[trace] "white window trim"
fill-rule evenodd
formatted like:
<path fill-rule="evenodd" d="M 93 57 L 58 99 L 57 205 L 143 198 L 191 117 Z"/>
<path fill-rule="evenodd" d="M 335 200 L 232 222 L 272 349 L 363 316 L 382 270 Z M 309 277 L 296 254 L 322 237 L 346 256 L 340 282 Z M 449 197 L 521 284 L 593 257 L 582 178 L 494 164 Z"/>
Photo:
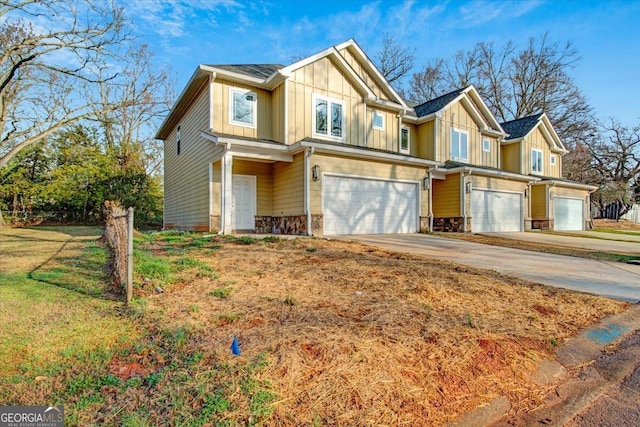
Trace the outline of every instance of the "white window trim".
<path fill-rule="evenodd" d="M 400 153 L 408 154 L 410 153 L 411 145 L 410 131 L 409 127 L 405 126 L 401 126 L 400 132 L 399 145 L 399 149 Z M 403 130 L 407 130 L 407 148 L 405 149 L 402 148 L 402 132 Z"/>
<path fill-rule="evenodd" d="M 452 143 L 453 141 L 452 134 L 454 131 L 466 135 L 467 145 L 467 157 L 454 157 L 453 154 L 453 150 L 451 150 L 451 156 L 453 160 L 463 160 L 468 161 L 469 155 L 469 132 L 464 130 L 452 127 L 451 129 L 450 136 L 450 150 L 452 147 Z M 458 152 L 462 152 L 461 147 L 460 146 Z"/>
<path fill-rule="evenodd" d="M 385 115 L 377 111 L 373 110 L 372 113 L 372 128 L 375 130 L 384 130 L 385 128 Z M 376 126 L 375 123 L 376 116 L 380 117 L 382 122 L 381 126 Z"/>
<path fill-rule="evenodd" d="M 490 152 L 491 150 L 491 142 L 489 139 L 485 138 L 483 140 L 483 152 Z"/>
<path fill-rule="evenodd" d="M 312 104 L 311 108 L 312 118 L 312 134 L 315 138 L 341 142 L 345 141 L 346 128 L 347 128 L 345 116 L 345 105 L 344 101 L 317 94 L 312 94 Z M 316 100 L 322 100 L 327 102 L 327 117 L 328 121 L 327 126 L 327 134 L 316 133 Z M 342 108 L 342 136 L 339 137 L 331 135 L 330 114 L 331 116 L 331 104 L 339 104 Z"/>
<path fill-rule="evenodd" d="M 551 166 L 555 166 L 556 164 L 556 155 L 552 154 L 550 156 L 550 164 Z"/>
<path fill-rule="evenodd" d="M 248 127 L 249 128 L 257 128 L 257 93 L 247 89 L 231 87 L 229 89 L 229 124 L 236 126 Z M 252 104 L 253 123 L 250 124 L 248 123 L 236 121 L 234 119 L 234 106 L 233 97 L 234 93 L 242 95 L 254 95 L 255 100 Z"/>
<path fill-rule="evenodd" d="M 531 167 L 531 173 L 541 175 L 543 174 L 544 167 L 543 156 L 543 151 L 539 149 L 533 148 L 531 150 L 531 159 L 530 163 Z M 537 152 L 538 154 L 539 152 L 541 170 L 539 171 L 534 170 L 533 161 L 533 154 Z"/>

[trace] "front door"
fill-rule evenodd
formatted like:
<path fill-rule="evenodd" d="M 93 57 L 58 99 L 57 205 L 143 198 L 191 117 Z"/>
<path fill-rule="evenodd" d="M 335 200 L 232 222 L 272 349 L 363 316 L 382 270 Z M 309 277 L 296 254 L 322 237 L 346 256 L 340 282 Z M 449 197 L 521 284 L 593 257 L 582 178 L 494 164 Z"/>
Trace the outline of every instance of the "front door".
<path fill-rule="evenodd" d="M 256 201 L 256 177 L 244 175 L 233 175 L 232 180 L 232 202 L 231 217 L 233 230 L 253 230 L 255 227 Z"/>

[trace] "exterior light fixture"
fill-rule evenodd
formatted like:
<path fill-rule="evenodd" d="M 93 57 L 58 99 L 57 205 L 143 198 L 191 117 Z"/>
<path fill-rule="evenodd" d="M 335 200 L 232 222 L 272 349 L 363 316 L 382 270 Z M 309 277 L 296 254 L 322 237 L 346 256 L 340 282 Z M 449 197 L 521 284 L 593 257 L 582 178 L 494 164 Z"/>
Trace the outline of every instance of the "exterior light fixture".
<path fill-rule="evenodd" d="M 467 193 L 471 193 L 472 189 L 472 182 L 468 182 L 465 184 L 466 192 Z"/>
<path fill-rule="evenodd" d="M 525 189 L 524 192 L 524 197 L 527 198 L 528 198 L 528 189 Z"/>
<path fill-rule="evenodd" d="M 554 199 L 554 192 L 550 192 L 549 197 L 550 199 Z"/>
<path fill-rule="evenodd" d="M 312 179 L 315 183 L 316 182 L 319 180 L 320 174 L 320 169 L 318 165 L 314 165 L 311 170 L 312 174 Z"/>
<path fill-rule="evenodd" d="M 422 186 L 423 190 L 429 190 L 430 188 L 429 177 L 427 176 L 428 177 L 424 177 L 422 181 Z"/>

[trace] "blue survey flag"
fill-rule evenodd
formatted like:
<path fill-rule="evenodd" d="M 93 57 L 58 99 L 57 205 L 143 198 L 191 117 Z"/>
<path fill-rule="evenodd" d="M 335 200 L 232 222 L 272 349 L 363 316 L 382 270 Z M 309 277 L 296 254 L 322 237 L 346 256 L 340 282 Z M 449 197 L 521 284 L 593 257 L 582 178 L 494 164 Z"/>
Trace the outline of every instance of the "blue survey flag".
<path fill-rule="evenodd" d="M 241 352 L 237 336 L 235 336 L 234 334 L 233 339 L 230 349 L 231 347 L 231 352 L 235 355 L 239 356 L 241 353 Z"/>

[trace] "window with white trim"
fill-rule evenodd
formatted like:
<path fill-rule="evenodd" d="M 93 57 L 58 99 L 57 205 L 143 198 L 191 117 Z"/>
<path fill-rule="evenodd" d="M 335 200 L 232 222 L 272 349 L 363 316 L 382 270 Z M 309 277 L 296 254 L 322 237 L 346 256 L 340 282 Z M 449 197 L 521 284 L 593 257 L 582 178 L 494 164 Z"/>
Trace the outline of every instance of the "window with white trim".
<path fill-rule="evenodd" d="M 372 128 L 378 130 L 384 130 L 384 116 L 381 112 L 373 111 Z"/>
<path fill-rule="evenodd" d="M 181 151 L 181 126 L 179 125 L 177 126 L 176 135 L 176 139 L 177 155 L 179 155 Z"/>
<path fill-rule="evenodd" d="M 488 139 L 483 139 L 483 151 L 486 152 L 490 152 L 490 140 Z"/>
<path fill-rule="evenodd" d="M 543 172 L 543 154 L 542 150 L 532 148 L 531 153 L 531 167 L 532 173 L 542 174 Z"/>
<path fill-rule="evenodd" d="M 230 88 L 229 91 L 229 120 L 230 124 L 235 125 L 249 127 L 256 127 L 257 97 L 256 93 L 248 90 L 235 88 Z"/>
<path fill-rule="evenodd" d="M 556 155 L 552 154 L 551 153 L 550 160 L 550 164 L 553 166 L 557 165 L 556 164 Z"/>
<path fill-rule="evenodd" d="M 322 138 L 326 138 L 338 141 L 343 141 L 345 132 L 344 106 L 344 102 L 342 101 L 314 94 L 312 97 L 313 107 L 313 135 Z"/>
<path fill-rule="evenodd" d="M 468 160 L 468 132 L 459 129 L 453 128 L 451 130 L 451 155 L 452 159 L 463 160 Z"/>
<path fill-rule="evenodd" d="M 410 132 L 408 127 L 403 127 L 401 128 L 400 137 L 400 150 L 398 150 L 402 153 L 410 153 Z"/>

